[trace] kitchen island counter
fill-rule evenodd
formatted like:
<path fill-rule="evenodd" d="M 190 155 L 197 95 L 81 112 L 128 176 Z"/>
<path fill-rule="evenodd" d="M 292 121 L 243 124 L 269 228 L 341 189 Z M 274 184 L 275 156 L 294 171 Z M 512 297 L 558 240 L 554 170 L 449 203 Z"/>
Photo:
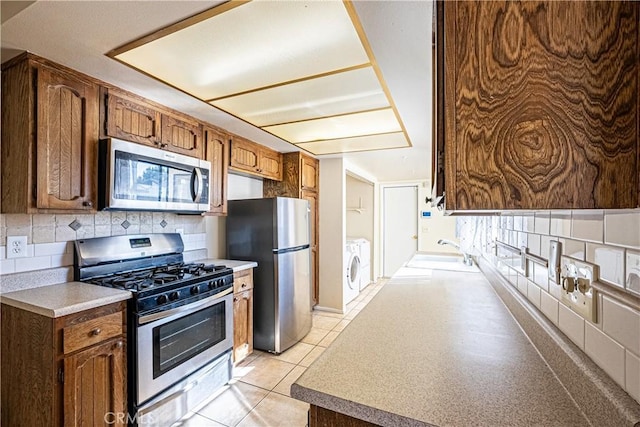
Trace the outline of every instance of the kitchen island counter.
<path fill-rule="evenodd" d="M 2 294 L 0 298 L 1 303 L 52 318 L 56 318 L 109 304 L 126 300 L 131 298 L 131 292 L 123 290 L 116 289 L 79 282 L 69 282 L 59 284 L 21 290 Z"/>
<path fill-rule="evenodd" d="M 585 426 L 589 422 L 521 329 L 482 273 L 464 273 L 433 270 L 433 277 L 393 277 L 327 349 L 291 387 L 291 396 L 314 405 L 355 418 L 384 426 L 459 425 L 483 425 L 487 426 L 540 425 Z"/>

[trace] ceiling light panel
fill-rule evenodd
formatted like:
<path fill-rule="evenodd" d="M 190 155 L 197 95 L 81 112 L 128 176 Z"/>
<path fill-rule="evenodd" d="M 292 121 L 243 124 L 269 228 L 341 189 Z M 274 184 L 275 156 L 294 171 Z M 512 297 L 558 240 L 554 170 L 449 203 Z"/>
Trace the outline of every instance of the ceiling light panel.
<path fill-rule="evenodd" d="M 280 125 L 264 127 L 264 130 L 294 144 L 319 140 L 333 139 L 400 131 L 401 128 L 392 109 L 387 109 L 319 119 Z"/>
<path fill-rule="evenodd" d="M 408 147 L 409 145 L 403 132 L 399 132 L 394 133 L 366 136 L 347 138 L 325 141 L 319 141 L 297 144 L 300 147 L 316 155 L 344 153 L 351 152 L 366 151 Z"/>
<path fill-rule="evenodd" d="M 252 1 L 114 56 L 120 60 L 203 100 L 209 100 L 368 63 L 369 59 L 345 8 L 341 1 Z"/>
<path fill-rule="evenodd" d="M 260 127 L 265 126 L 300 121 L 320 117 L 325 117 L 348 113 L 371 110 L 389 107 L 389 103 L 373 69 L 371 66 L 325 76 L 218 100 L 210 103 L 215 106 Z"/>

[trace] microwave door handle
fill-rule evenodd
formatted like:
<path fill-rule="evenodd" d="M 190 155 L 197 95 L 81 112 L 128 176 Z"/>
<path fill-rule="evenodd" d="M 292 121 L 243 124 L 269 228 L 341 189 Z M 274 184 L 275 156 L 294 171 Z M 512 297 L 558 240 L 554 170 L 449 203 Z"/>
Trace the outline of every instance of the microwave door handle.
<path fill-rule="evenodd" d="M 192 172 L 191 179 L 191 194 L 193 202 L 199 203 L 202 197 L 203 185 L 203 179 L 201 170 L 197 167 L 195 167 Z"/>

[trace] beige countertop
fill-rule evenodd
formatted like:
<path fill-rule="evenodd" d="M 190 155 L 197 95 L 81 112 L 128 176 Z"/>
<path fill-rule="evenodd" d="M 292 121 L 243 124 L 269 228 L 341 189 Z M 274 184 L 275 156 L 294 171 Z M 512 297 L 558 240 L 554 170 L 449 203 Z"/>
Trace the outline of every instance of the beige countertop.
<path fill-rule="evenodd" d="M 504 426 L 525 425 L 548 425 L 581 426 L 590 424 L 526 336 L 482 274 L 449 272 L 434 270 L 432 278 L 399 277 L 391 279 L 326 350 L 291 387 L 291 397 L 382 426 L 421 425 L 449 426 L 454 425 Z"/>
<path fill-rule="evenodd" d="M 112 303 L 126 300 L 130 298 L 132 292 L 78 282 L 65 283 L 28 289 L 2 294 L 0 298 L 1 303 L 33 312 L 49 317 L 55 318 L 102 306 Z"/>
<path fill-rule="evenodd" d="M 234 273 L 235 272 L 257 267 L 257 262 L 253 261 L 230 260 L 226 259 L 205 259 L 203 260 L 195 261 L 207 264 L 224 265 L 233 269 Z"/>
<path fill-rule="evenodd" d="M 5 304 L 23 309 L 49 317 L 55 318 L 116 302 L 122 301 L 131 298 L 131 292 L 127 291 L 77 282 L 68 282 L 64 283 L 32 288 L 0 294 L 0 302 Z M 251 261 L 244 261 L 220 259 L 207 259 L 198 261 L 210 264 L 222 264 L 233 269 L 234 272 L 256 267 L 258 263 Z"/>

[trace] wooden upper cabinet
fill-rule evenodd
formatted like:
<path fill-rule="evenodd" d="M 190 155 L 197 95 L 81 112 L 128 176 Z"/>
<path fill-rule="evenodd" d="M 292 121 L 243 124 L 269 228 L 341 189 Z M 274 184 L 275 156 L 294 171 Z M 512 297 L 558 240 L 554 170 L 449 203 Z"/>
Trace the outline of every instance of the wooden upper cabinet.
<path fill-rule="evenodd" d="M 576 2 L 536 1 L 521 2 L 501 1 L 465 1 L 461 2 L 444 2 L 444 20 L 439 16 L 437 25 L 444 25 L 444 72 L 439 78 L 439 95 L 444 97 L 444 131 L 437 136 L 445 141 L 446 210 L 636 208 L 639 195 L 639 87 L 640 73 L 638 24 L 640 3 L 587 1 Z"/>
<path fill-rule="evenodd" d="M 317 159 L 301 154 L 301 171 L 300 175 L 301 183 L 301 190 L 310 190 L 317 191 L 319 186 L 318 187 L 319 171 L 319 163 Z"/>
<path fill-rule="evenodd" d="M 97 192 L 97 150 L 99 114 L 99 97 L 98 86 L 78 73 L 53 68 L 46 63 L 36 61 L 33 55 L 25 54 L 3 67 L 2 86 L 2 213 L 33 213 L 51 211 L 95 211 Z"/>
<path fill-rule="evenodd" d="M 205 126 L 203 130 L 204 136 L 204 152 L 205 160 L 211 162 L 210 189 L 210 214 L 223 215 L 227 215 L 227 197 L 228 175 L 229 151 L 228 136 L 222 132 L 213 128 Z"/>
<path fill-rule="evenodd" d="M 178 114 L 151 103 L 142 98 L 132 94 L 109 89 L 104 89 L 105 108 L 105 135 L 124 140 L 139 143 L 198 158 L 203 158 L 204 153 L 203 144 L 202 125 L 195 119 L 185 115 Z"/>
<path fill-rule="evenodd" d="M 319 164 L 318 160 L 300 152 L 291 152 L 282 154 L 282 166 L 283 172 L 281 181 L 265 180 L 263 186 L 264 197 L 272 197 L 279 196 L 301 198 L 303 191 L 318 191 L 319 187 Z"/>
<path fill-rule="evenodd" d="M 159 110 L 147 104 L 142 100 L 112 91 L 105 92 L 106 114 L 106 135 L 125 140 L 155 146 L 159 145 L 161 130 L 161 114 Z"/>
<path fill-rule="evenodd" d="M 37 165 L 37 208 L 48 209 L 76 210 L 95 209 L 96 195 L 97 165 L 96 161 L 98 132 L 99 95 L 97 86 L 43 67 L 37 70 L 37 147 L 36 151 Z"/>
<path fill-rule="evenodd" d="M 237 137 L 233 137 L 231 144 L 231 155 L 229 164 L 232 170 L 275 180 L 282 180 L 282 154 L 276 151 L 244 139 Z"/>
<path fill-rule="evenodd" d="M 201 124 L 194 119 L 190 119 L 185 117 L 178 117 L 167 114 L 162 115 L 161 147 L 173 152 L 203 159 L 202 128 Z"/>

